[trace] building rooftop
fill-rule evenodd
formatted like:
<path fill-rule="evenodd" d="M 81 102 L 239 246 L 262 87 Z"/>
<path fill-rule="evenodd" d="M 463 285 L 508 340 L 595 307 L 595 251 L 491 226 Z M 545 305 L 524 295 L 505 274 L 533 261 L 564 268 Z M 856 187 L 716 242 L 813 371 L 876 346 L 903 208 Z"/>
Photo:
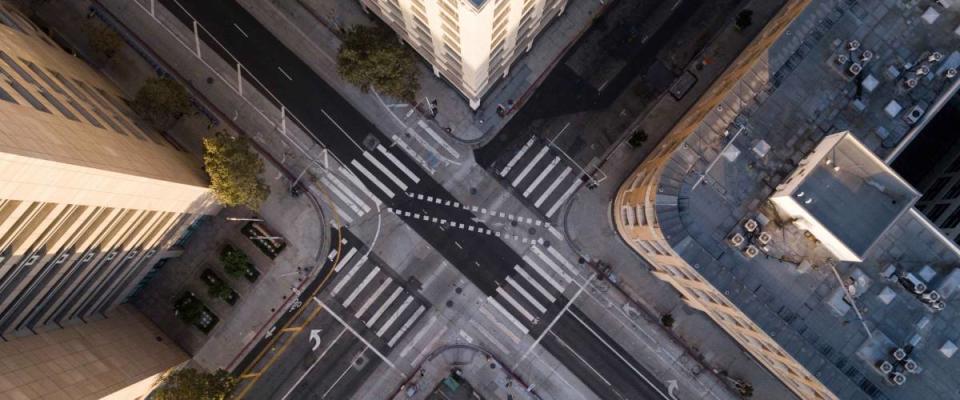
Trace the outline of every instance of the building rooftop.
<path fill-rule="evenodd" d="M 940 100 L 956 92 L 958 80 L 947 77 L 949 69 L 960 65 L 960 38 L 954 33 L 960 23 L 959 5 L 946 9 L 930 1 L 897 1 L 815 0 L 768 52 L 727 95 L 673 155 L 660 180 L 657 221 L 674 250 L 758 324 L 841 399 L 943 399 L 960 397 L 960 357 L 952 355 L 960 338 L 960 306 L 956 299 L 960 250 L 936 230 L 917 210 L 907 207 L 917 195 L 914 190 L 877 181 L 887 192 L 861 179 L 873 175 L 858 156 L 840 151 L 839 176 L 821 160 L 813 165 L 800 190 L 826 200 L 806 208 L 862 252 L 862 262 L 830 262 L 831 254 L 820 242 L 811 240 L 802 231 L 770 210 L 768 200 L 826 136 L 847 130 L 878 158 L 885 160 L 903 146 Z M 756 218 L 773 237 L 766 255 L 749 258 L 731 248 L 724 239 L 741 227 L 747 218 Z M 901 386 L 892 385 L 876 366 L 896 346 L 912 345 L 911 357 L 922 367 Z M 912 293 L 896 275 L 905 274 L 944 295 L 946 307 L 938 313 Z M 844 295 L 848 286 L 864 319 L 862 324 Z M 878 222 L 866 221 L 851 228 L 850 221 L 869 220 L 875 216 Z M 744 130 L 731 140 L 729 133 Z"/>

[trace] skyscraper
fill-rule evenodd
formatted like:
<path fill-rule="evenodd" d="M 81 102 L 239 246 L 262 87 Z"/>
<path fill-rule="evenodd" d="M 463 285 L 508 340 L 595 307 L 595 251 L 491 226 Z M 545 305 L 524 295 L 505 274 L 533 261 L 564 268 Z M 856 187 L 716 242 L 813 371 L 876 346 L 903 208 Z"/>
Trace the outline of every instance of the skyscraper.
<path fill-rule="evenodd" d="M 498 79 L 507 75 L 511 65 L 523 52 L 530 50 L 537 35 L 553 18 L 562 14 L 568 0 L 475 0 L 465 1 L 443 0 L 360 0 L 364 7 L 376 14 L 397 32 L 399 36 L 432 65 L 436 75 L 444 78 L 461 92 L 469 101 L 472 108 L 479 107 L 481 99 Z"/>

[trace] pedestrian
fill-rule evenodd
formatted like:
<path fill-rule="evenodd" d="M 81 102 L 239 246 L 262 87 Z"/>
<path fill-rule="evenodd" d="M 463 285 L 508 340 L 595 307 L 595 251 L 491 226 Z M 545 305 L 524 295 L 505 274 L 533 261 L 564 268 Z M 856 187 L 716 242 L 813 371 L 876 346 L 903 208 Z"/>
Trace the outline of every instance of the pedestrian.
<path fill-rule="evenodd" d="M 503 117 L 506 113 L 506 107 L 502 104 L 498 104 L 496 110 L 498 116 Z"/>
<path fill-rule="evenodd" d="M 432 112 L 432 116 L 435 117 L 437 116 L 438 112 L 438 107 L 435 105 L 434 105 L 431 110 Z"/>

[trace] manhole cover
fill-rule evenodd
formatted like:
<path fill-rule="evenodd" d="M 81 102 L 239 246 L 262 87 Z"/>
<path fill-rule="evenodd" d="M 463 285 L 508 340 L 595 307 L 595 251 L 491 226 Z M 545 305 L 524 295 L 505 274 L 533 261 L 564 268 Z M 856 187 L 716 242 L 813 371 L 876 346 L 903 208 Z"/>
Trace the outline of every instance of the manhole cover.
<path fill-rule="evenodd" d="M 460 294 L 461 294 L 463 290 L 461 289 L 463 288 L 458 287 L 456 288 L 455 289 L 455 293 Z"/>
<path fill-rule="evenodd" d="M 357 357 L 355 360 L 355 365 L 359 366 L 364 364 L 365 360 L 363 357 Z"/>
<path fill-rule="evenodd" d="M 581 258 L 578 258 L 578 262 L 579 264 L 583 264 L 587 261 L 582 257 L 579 257 Z"/>
<path fill-rule="evenodd" d="M 542 246 L 545 248 L 549 248 L 551 245 L 550 241 L 546 240 L 544 240 Z"/>
<path fill-rule="evenodd" d="M 446 302 L 446 306 L 448 307 L 452 307 L 454 304 L 455 303 L 451 300 L 449 300 Z"/>
<path fill-rule="evenodd" d="M 528 229 L 528 233 L 531 235 L 534 235 L 536 233 L 536 229 L 532 227 Z"/>
<path fill-rule="evenodd" d="M 517 221 L 511 221 L 511 226 L 515 227 L 519 224 L 518 223 Z"/>

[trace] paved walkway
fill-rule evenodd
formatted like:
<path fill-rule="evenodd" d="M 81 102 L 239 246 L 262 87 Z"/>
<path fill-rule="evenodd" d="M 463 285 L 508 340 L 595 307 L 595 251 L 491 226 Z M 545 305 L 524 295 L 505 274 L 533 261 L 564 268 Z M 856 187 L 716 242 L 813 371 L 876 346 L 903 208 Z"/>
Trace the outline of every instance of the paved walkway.
<path fill-rule="evenodd" d="M 314 265 L 325 244 L 326 225 L 323 216 L 306 195 L 295 199 L 287 193 L 289 172 L 281 169 L 266 155 L 264 176 L 271 188 L 271 195 L 257 214 L 271 228 L 288 240 L 286 249 L 274 260 L 269 259 L 238 231 L 243 222 L 226 221 L 225 217 L 250 217 L 254 214 L 247 209 L 228 208 L 200 226 L 180 257 L 169 260 L 160 273 L 134 301 L 135 305 L 157 324 L 166 327 L 165 332 L 191 355 L 198 364 L 206 368 L 226 368 L 247 342 L 279 315 L 274 312 L 285 308 L 292 288 L 308 280 L 297 268 Z M 111 61 L 102 66 L 100 70 L 123 90 L 127 98 L 132 98 L 144 80 L 156 76 L 158 68 L 177 77 L 179 71 L 139 49 L 124 46 Z M 88 49 L 83 30 L 92 1 L 76 0 L 57 3 L 55 7 L 48 2 L 37 8 L 39 18 L 55 28 L 56 34 L 84 54 Z M 168 134 L 187 151 L 199 157 L 202 150 L 201 139 L 217 131 L 237 132 L 238 128 L 202 98 L 197 98 L 198 103 L 205 105 L 205 112 L 184 118 Z M 172 301 L 187 290 L 195 292 L 220 319 L 219 325 L 206 335 L 176 319 L 170 310 Z M 228 279 L 216 259 L 220 247 L 226 242 L 241 249 L 250 256 L 262 274 L 254 285 L 243 280 Z M 233 306 L 208 296 L 198 274 L 208 267 L 227 281 L 240 294 L 240 300 Z M 202 78 L 189 81 L 211 86 Z M 298 223 L 302 221 L 316 221 L 310 224 Z M 133 36 L 127 36 L 127 40 L 138 40 Z"/>
<path fill-rule="evenodd" d="M 421 82 L 420 101 L 437 100 L 440 113 L 432 123 L 439 133 L 449 127 L 451 137 L 464 143 L 479 146 L 492 139 L 502 126 L 511 118 L 512 114 L 501 117 L 496 114 L 497 105 L 513 101 L 518 108 L 528 98 L 555 64 L 608 6 L 611 2 L 593 1 L 571 1 L 562 15 L 547 26 L 534 43 L 533 49 L 514 63 L 507 78 L 502 80 L 489 91 L 478 110 L 471 110 L 466 99 L 453 88 L 435 76 L 428 64 L 421 64 Z M 238 0 L 244 7 L 313 68 L 326 81 L 335 88 L 371 121 L 389 121 L 381 104 L 370 94 L 365 94 L 343 81 L 336 72 L 335 58 L 340 45 L 336 30 L 358 24 L 371 24 L 374 17 L 364 13 L 359 2 L 348 0 L 336 2 L 315 0 L 279 1 Z M 387 103 L 403 103 L 398 100 L 388 98 Z"/>

